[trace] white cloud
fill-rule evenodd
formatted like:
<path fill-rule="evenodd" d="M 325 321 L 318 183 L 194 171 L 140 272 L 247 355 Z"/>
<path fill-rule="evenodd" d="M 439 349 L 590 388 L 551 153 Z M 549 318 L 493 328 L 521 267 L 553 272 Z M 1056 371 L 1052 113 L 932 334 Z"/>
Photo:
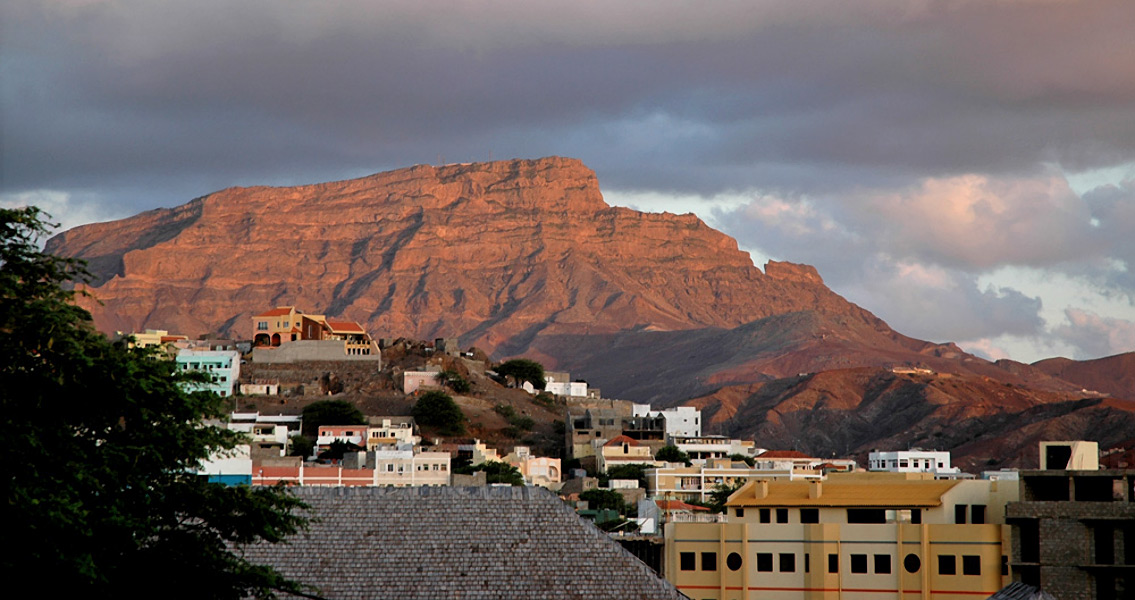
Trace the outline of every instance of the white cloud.
<path fill-rule="evenodd" d="M 109 208 L 97 199 L 80 199 L 67 192 L 51 190 L 37 190 L 25 192 L 0 194 L 0 208 L 18 208 L 28 206 L 36 206 L 48 214 L 50 222 L 60 225 L 53 233 L 61 232 L 80 225 L 95 222 L 107 221 L 124 217 L 129 215 Z"/>

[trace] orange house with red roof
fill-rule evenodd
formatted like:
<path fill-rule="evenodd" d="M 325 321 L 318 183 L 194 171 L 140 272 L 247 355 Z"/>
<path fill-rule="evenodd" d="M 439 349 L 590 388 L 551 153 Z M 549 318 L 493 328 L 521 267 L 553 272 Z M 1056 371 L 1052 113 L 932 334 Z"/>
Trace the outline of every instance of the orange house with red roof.
<path fill-rule="evenodd" d="M 307 314 L 293 306 L 280 306 L 251 317 L 253 348 L 277 348 L 293 342 L 332 341 L 343 341 L 345 356 L 366 356 L 378 354 L 378 349 L 370 335 L 358 322 L 329 319 L 323 315 Z"/>

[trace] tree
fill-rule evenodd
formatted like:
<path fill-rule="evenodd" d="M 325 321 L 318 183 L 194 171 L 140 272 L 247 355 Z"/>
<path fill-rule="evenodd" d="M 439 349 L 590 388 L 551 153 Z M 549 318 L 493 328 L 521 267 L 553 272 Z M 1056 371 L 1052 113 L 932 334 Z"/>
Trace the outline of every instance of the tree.
<path fill-rule="evenodd" d="M 710 493 L 709 501 L 705 505 L 716 513 L 724 513 L 727 501 L 730 496 L 748 482 L 742 479 L 731 484 L 717 483 Z"/>
<path fill-rule="evenodd" d="M 157 353 L 111 342 L 93 328 L 89 313 L 71 303 L 77 293 L 62 287 L 68 281 L 84 282 L 88 276 L 82 262 L 44 254 L 34 242 L 47 231 L 41 211 L 33 207 L 0 210 L 0 452 L 4 457 L 8 502 L 4 538 L 9 550 L 0 561 L 6 574 L 50 573 L 52 587 L 97 597 L 137 597 L 161 589 L 196 597 L 235 598 L 266 594 L 273 589 L 298 589 L 271 568 L 249 564 L 233 547 L 260 541 L 276 542 L 295 532 L 305 522 L 297 513 L 304 505 L 281 487 L 222 486 L 194 473 L 203 461 L 244 441 L 243 435 L 205 422 L 226 417 L 228 402 L 211 392 L 189 392 L 186 384 L 204 379 L 202 375 L 179 372 L 172 361 L 158 359 Z"/>
<path fill-rule="evenodd" d="M 465 433 L 465 417 L 462 411 L 448 394 L 440 391 L 428 391 L 423 393 L 415 405 L 411 408 L 411 413 L 419 425 L 435 427 L 445 435 L 459 435 Z"/>
<path fill-rule="evenodd" d="M 437 373 L 436 377 L 440 385 L 450 387 L 456 394 L 467 394 L 471 389 L 471 385 L 469 381 L 463 377 L 460 373 L 455 370 L 444 370 Z"/>
<path fill-rule="evenodd" d="M 659 449 L 655 455 L 655 459 L 660 461 L 677 463 L 680 462 L 689 467 L 692 463 L 688 455 L 675 446 L 671 445 L 667 445 Z"/>
<path fill-rule="evenodd" d="M 644 489 L 647 487 L 646 482 L 646 466 L 642 464 L 632 464 L 618 465 L 609 467 L 606 474 L 608 481 L 612 479 L 618 479 L 637 480 L 640 487 Z"/>
<path fill-rule="evenodd" d="M 289 436 L 290 448 L 289 455 L 301 457 L 306 459 L 312 455 L 314 448 L 314 441 L 309 437 L 299 434 Z"/>
<path fill-rule="evenodd" d="M 354 404 L 341 400 L 322 400 L 310 404 L 303 409 L 303 431 L 305 435 L 316 437 L 319 426 L 330 425 L 360 425 L 368 423 L 366 418 Z"/>
<path fill-rule="evenodd" d="M 610 509 L 616 510 L 620 514 L 624 514 L 627 510 L 626 503 L 622 495 L 616 491 L 607 489 L 591 489 L 581 493 L 579 497 L 580 499 L 588 502 L 588 507 L 593 510 Z"/>
<path fill-rule="evenodd" d="M 751 468 L 755 465 L 755 459 L 751 457 L 739 453 L 735 453 L 729 456 L 730 460 L 737 462 L 744 462 L 747 466 Z"/>
<path fill-rule="evenodd" d="M 458 469 L 454 469 L 454 473 L 469 475 L 478 471 L 484 471 L 486 475 L 486 483 L 491 484 L 506 484 L 516 486 L 524 486 L 524 481 L 523 476 L 517 468 L 507 463 L 491 460 L 472 466 L 468 466 Z"/>
<path fill-rule="evenodd" d="M 495 370 L 501 377 L 510 378 L 518 385 L 526 381 L 530 383 L 538 390 L 543 390 L 546 385 L 544 378 L 544 368 L 540 363 L 527 359 L 513 359 L 500 364 Z"/>

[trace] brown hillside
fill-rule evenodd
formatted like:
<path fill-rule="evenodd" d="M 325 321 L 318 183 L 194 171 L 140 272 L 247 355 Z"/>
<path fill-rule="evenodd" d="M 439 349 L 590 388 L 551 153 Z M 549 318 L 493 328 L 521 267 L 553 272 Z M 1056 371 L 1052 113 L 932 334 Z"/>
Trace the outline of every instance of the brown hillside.
<path fill-rule="evenodd" d="M 1096 439 L 1104 448 L 1130 436 L 1135 427 L 1135 402 L 1096 398 L 1085 399 L 1073 394 L 1039 391 L 979 377 L 912 374 L 896 374 L 886 370 L 864 368 L 839 370 L 779 379 L 760 384 L 725 388 L 686 403 L 703 409 L 707 426 L 726 434 L 757 440 L 764 447 L 796 449 L 817 456 L 858 456 L 863 459 L 869 450 L 918 447 L 952 451 L 957 465 L 975 471 L 1005 467 L 1034 467 L 1037 442 L 1048 439 Z"/>
<path fill-rule="evenodd" d="M 1135 352 L 1131 352 L 1092 360 L 1078 361 L 1065 358 L 1052 358 L 1033 363 L 1033 367 L 1050 375 L 1076 384 L 1087 390 L 1100 392 L 1114 397 L 1135 400 Z"/>

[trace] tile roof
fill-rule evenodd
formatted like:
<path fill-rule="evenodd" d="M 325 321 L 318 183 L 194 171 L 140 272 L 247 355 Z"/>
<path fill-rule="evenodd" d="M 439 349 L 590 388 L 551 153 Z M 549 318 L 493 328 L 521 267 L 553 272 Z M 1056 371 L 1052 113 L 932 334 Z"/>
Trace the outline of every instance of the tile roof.
<path fill-rule="evenodd" d="M 1019 582 L 1014 582 L 989 597 L 988 600 L 1055 600 L 1052 595 L 1036 587 Z"/>
<path fill-rule="evenodd" d="M 287 307 L 278 307 L 276 308 L 254 316 L 256 317 L 268 317 L 288 315 L 295 308 L 289 306 Z"/>
<path fill-rule="evenodd" d="M 365 333 L 363 327 L 356 322 L 350 321 L 334 321 L 328 320 L 326 322 L 329 328 L 334 332 L 354 332 Z"/>
<path fill-rule="evenodd" d="M 501 487 L 339 488 L 298 487 L 295 494 L 312 507 L 310 527 L 282 544 L 257 544 L 243 549 L 250 562 L 275 566 L 282 574 L 309 587 L 308 593 L 334 599 L 385 597 L 406 598 L 685 598 L 680 592 L 592 524 L 584 521 L 552 493 L 541 488 Z"/>
<path fill-rule="evenodd" d="M 690 504 L 680 500 L 656 500 L 656 505 L 663 510 L 674 511 L 678 510 L 691 511 L 704 511 L 708 512 L 710 509 L 706 507 Z"/>
<path fill-rule="evenodd" d="M 631 446 L 639 446 L 642 444 L 640 442 L 629 437 L 625 435 L 620 435 L 613 438 L 604 444 L 604 446 L 617 446 L 625 443 Z"/>

